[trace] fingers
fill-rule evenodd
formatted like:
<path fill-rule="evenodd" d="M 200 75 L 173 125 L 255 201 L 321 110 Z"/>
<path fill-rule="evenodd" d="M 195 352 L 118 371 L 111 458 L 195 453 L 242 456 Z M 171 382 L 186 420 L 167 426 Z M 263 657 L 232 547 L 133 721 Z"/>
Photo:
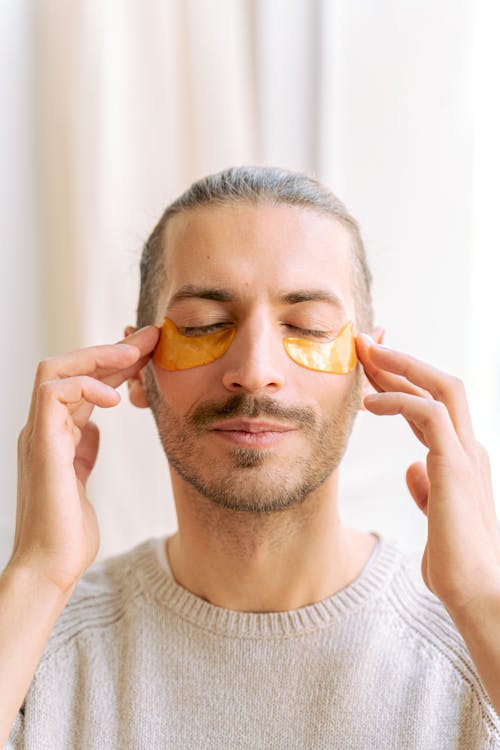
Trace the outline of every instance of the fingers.
<path fill-rule="evenodd" d="M 391 415 L 400 414 L 415 428 L 414 432 L 421 435 L 421 442 L 437 456 L 450 456 L 451 452 L 461 450 L 462 446 L 450 418 L 447 408 L 442 402 L 420 398 L 416 396 L 402 393 L 381 393 L 365 397 L 364 403 L 366 408 L 373 413 L 379 415 Z"/>
<path fill-rule="evenodd" d="M 90 347 L 73 351 L 64 355 L 47 359 L 40 363 L 35 382 L 35 387 L 48 380 L 71 377 L 78 375 L 91 375 L 97 379 L 101 379 L 111 374 L 132 366 L 137 360 L 150 354 L 155 347 L 159 337 L 159 329 L 154 326 L 149 326 L 134 333 L 115 344 Z"/>
<path fill-rule="evenodd" d="M 142 357 L 128 367 L 100 378 L 105 383 L 115 388 L 122 384 L 142 369 L 147 363 L 151 356 L 149 353 Z"/>
<path fill-rule="evenodd" d="M 77 448 L 74 461 L 75 472 L 77 477 L 85 487 L 88 478 L 95 464 L 98 452 L 99 444 L 99 431 L 96 424 L 92 422 L 88 422 L 82 430 L 80 441 Z"/>
<path fill-rule="evenodd" d="M 120 397 L 117 391 L 111 387 L 89 376 L 82 376 L 50 381 L 41 384 L 38 390 L 38 396 L 34 422 L 34 430 L 40 438 L 49 438 L 57 432 L 66 432 L 69 428 L 73 433 L 74 421 L 70 418 L 71 412 L 79 408 L 83 401 L 93 405 L 108 408 L 114 406 L 119 403 Z M 74 436 L 74 443 L 78 438 Z"/>
<path fill-rule="evenodd" d="M 38 366 L 28 421 L 30 425 L 33 421 L 37 404 L 39 388 L 43 383 L 78 376 L 90 376 L 116 388 L 143 367 L 151 355 L 159 339 L 159 329 L 154 326 L 147 326 L 115 344 L 90 347 L 74 351 L 64 355 L 44 360 Z"/>
<path fill-rule="evenodd" d="M 409 491 L 420 510 L 427 516 L 427 509 L 430 484 L 425 465 L 421 462 L 417 462 L 408 467 L 406 474 L 406 480 Z"/>
<path fill-rule="evenodd" d="M 100 381 L 114 388 L 120 387 L 119 386 L 138 372 L 146 365 L 150 355 L 146 355 L 129 367 L 118 372 L 102 378 Z M 80 428 L 87 424 L 95 405 L 82 401 L 77 410 L 72 413 L 73 419 L 76 426 Z"/>
<path fill-rule="evenodd" d="M 358 355 L 362 361 L 367 378 L 376 391 L 380 392 L 387 391 L 391 391 L 404 392 L 420 396 L 424 398 L 432 398 L 431 394 L 426 390 L 411 383 L 405 378 L 394 374 L 375 366 L 369 353 L 369 347 L 375 343 L 363 336 L 359 336 L 356 343 Z"/>
<path fill-rule="evenodd" d="M 87 424 L 91 416 L 94 409 L 94 405 L 87 402 L 83 401 L 76 410 L 72 411 L 72 416 L 75 426 L 81 429 Z"/>
<path fill-rule="evenodd" d="M 434 401 L 444 404 L 457 434 L 464 447 L 470 447 L 475 441 L 471 419 L 463 383 L 457 378 L 441 371 L 409 355 L 382 347 L 367 339 L 360 347 L 360 357 L 369 377 L 375 381 L 377 390 L 389 392 L 392 384 L 401 393 L 407 393 L 417 396 L 422 400 L 431 397 Z M 391 383 L 391 378 L 395 376 L 401 380 Z M 398 383 L 403 386 L 398 389 Z M 403 383 L 409 383 L 408 388 Z M 424 410 L 424 415 L 429 412 Z"/>
<path fill-rule="evenodd" d="M 88 422 L 93 407 L 109 408 L 119 403 L 120 397 L 115 388 L 145 364 L 156 346 L 160 329 L 150 326 L 129 336 L 126 342 L 83 349 L 42 362 L 39 366 L 34 387 L 28 423 L 21 433 L 19 447 L 19 486 L 16 522 L 15 546 L 17 558 L 33 561 L 32 550 L 36 550 L 37 571 L 43 571 L 44 577 L 63 591 L 70 589 L 95 557 L 99 543 L 99 532 L 95 512 L 85 493 L 85 484 L 96 460 L 98 448 L 98 430 Z"/>

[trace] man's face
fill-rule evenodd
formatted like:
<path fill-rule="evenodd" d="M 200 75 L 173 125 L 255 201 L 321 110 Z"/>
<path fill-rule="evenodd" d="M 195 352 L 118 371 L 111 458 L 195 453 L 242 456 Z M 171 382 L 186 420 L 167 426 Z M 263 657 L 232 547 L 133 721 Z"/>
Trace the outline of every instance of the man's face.
<path fill-rule="evenodd" d="M 301 502 L 335 470 L 342 457 L 360 400 L 360 368 L 346 376 L 320 373 L 299 366 L 287 356 L 282 341 L 284 337 L 298 336 L 315 341 L 332 341 L 347 320 L 356 320 L 352 290 L 350 238 L 348 231 L 335 219 L 291 206 L 231 204 L 220 207 L 205 207 L 174 216 L 167 225 L 164 239 L 166 284 L 159 297 L 157 325 L 167 315 L 181 331 L 191 328 L 199 335 L 236 325 L 237 333 L 225 355 L 209 364 L 181 371 L 167 371 L 152 362 L 146 371 L 146 391 L 171 468 L 212 502 L 234 510 L 271 512 L 288 508 Z"/>

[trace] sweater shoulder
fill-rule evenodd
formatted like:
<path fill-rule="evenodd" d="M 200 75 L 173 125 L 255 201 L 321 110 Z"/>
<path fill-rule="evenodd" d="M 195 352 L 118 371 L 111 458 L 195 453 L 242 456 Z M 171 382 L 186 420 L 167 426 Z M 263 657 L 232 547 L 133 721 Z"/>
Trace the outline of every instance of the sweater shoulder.
<path fill-rule="evenodd" d="M 79 581 L 69 601 L 57 621 L 43 654 L 42 663 L 46 661 L 80 635 L 108 628 L 121 620 L 134 599 L 141 596 L 142 592 L 136 572 L 142 558 L 150 552 L 152 540 L 148 540 L 131 549 L 93 564 Z"/>
<path fill-rule="evenodd" d="M 500 736 L 500 719 L 495 711 L 483 686 L 464 640 L 443 604 L 425 585 L 420 572 L 419 559 L 413 554 L 404 551 L 392 580 L 385 593 L 387 604 L 398 628 L 403 631 L 408 642 L 413 641 L 420 658 L 429 663 L 438 661 L 445 670 L 475 698 L 488 725 Z"/>
<path fill-rule="evenodd" d="M 408 553 L 403 553 L 400 558 L 399 564 L 394 574 L 391 584 L 386 591 L 387 598 L 393 611 L 404 625 L 431 646 L 449 655 L 452 661 L 456 661 L 455 657 L 460 657 L 457 662 L 461 664 L 467 651 L 464 642 L 453 621 L 443 604 L 426 586 L 420 573 L 416 556 Z"/>

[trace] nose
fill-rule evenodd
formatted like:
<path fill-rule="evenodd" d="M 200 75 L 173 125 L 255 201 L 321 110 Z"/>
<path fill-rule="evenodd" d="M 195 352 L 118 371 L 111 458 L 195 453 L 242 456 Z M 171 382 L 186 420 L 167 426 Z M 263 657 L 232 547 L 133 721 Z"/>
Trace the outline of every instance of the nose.
<path fill-rule="evenodd" d="M 261 321 L 257 321 L 253 324 L 239 328 L 233 341 L 224 358 L 225 366 L 223 377 L 223 385 L 229 391 L 235 393 L 275 393 L 281 389 L 285 382 L 285 361 L 284 351 L 277 333 Z"/>

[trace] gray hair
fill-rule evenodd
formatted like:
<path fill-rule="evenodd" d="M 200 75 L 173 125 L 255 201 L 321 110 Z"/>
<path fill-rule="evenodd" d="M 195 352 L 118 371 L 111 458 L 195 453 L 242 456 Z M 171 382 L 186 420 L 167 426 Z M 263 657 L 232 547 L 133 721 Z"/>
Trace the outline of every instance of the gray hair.
<path fill-rule="evenodd" d="M 359 330 L 370 331 L 373 326 L 373 314 L 371 294 L 371 276 L 358 223 L 348 212 L 343 203 L 325 186 L 316 179 L 306 174 L 275 167 L 241 166 L 232 167 L 194 182 L 183 194 L 167 207 L 144 246 L 140 266 L 141 283 L 137 313 L 137 326 L 142 327 L 155 322 L 159 294 L 164 281 L 164 250 L 162 239 L 167 221 L 174 215 L 208 205 L 223 205 L 233 203 L 273 204 L 295 206 L 334 217 L 349 230 L 352 238 L 353 286 Z"/>

